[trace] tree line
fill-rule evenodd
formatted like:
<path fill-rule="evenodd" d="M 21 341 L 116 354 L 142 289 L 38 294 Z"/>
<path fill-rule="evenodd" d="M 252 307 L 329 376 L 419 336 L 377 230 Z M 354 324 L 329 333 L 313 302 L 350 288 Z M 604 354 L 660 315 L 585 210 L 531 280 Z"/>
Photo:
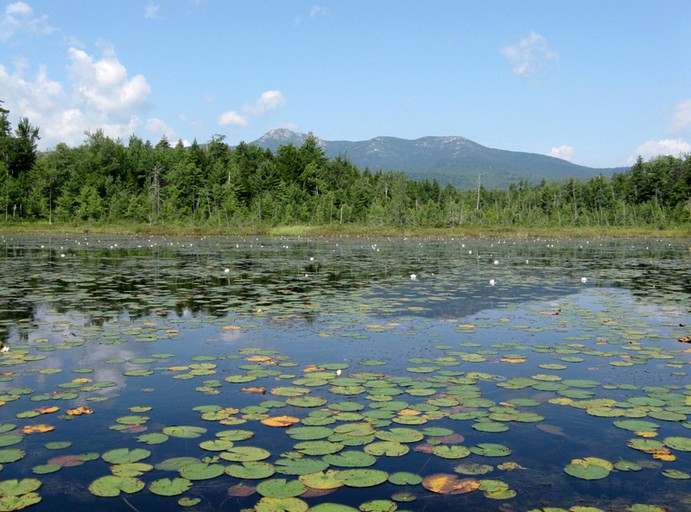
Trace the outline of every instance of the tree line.
<path fill-rule="evenodd" d="M 82 144 L 73 148 L 61 143 L 48 153 L 38 153 L 39 130 L 23 117 L 14 129 L 0 103 L 0 210 L 5 222 L 20 221 L 187 224 L 217 226 L 331 225 L 339 224 L 412 227 L 506 226 L 545 227 L 605 226 L 688 227 L 691 222 L 691 155 L 658 157 L 646 162 L 639 158 L 630 170 L 609 177 L 601 176 L 585 181 L 573 179 L 532 183 L 524 179 L 504 189 L 487 189 L 479 182 L 474 190 L 463 190 L 431 180 L 414 181 L 401 172 L 361 170 L 344 157 L 328 158 L 315 137 L 310 136 L 299 146 L 283 145 L 274 152 L 245 142 L 233 148 L 226 143 L 224 136 L 217 135 L 205 144 L 173 145 L 164 137 L 156 145 L 132 135 L 126 143 L 106 136 L 101 130 L 87 133 Z"/>

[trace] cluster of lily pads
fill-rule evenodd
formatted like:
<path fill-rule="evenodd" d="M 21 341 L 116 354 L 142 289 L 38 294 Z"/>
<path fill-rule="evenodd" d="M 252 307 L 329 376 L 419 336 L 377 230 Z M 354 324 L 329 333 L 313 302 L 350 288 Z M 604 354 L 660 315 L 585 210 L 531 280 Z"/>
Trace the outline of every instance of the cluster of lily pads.
<path fill-rule="evenodd" d="M 545 503 L 568 504 L 577 500 L 562 491 L 580 483 L 608 479 L 624 485 L 638 474 L 665 481 L 666 495 L 624 502 L 626 512 L 661 512 L 667 503 L 691 501 L 685 486 L 690 476 L 691 387 L 685 379 L 690 352 L 677 344 L 679 318 L 676 308 L 648 313 L 645 304 L 622 304 L 618 293 L 588 292 L 569 298 L 524 304 L 521 310 L 505 306 L 495 315 L 434 323 L 413 315 L 431 315 L 436 302 L 450 302 L 448 282 L 422 274 L 382 303 L 354 291 L 348 306 L 312 296 L 314 280 L 289 277 L 287 285 L 275 282 L 234 318 L 169 314 L 180 298 L 156 297 L 155 312 L 138 321 L 114 318 L 110 321 L 80 324 L 71 310 L 65 315 L 50 310 L 42 320 L 11 322 L 10 350 L 0 355 L 0 478 L 0 510 L 17 510 L 40 503 L 50 484 L 75 477 L 75 466 L 93 500 L 118 498 L 135 501 L 175 499 L 180 507 L 222 507 L 217 501 L 232 498 L 235 507 L 258 512 L 291 511 L 388 511 L 463 506 L 484 510 L 536 506 L 527 493 Z M 73 299 L 90 297 L 87 288 L 98 280 L 95 273 L 84 286 L 64 268 L 54 278 L 66 283 Z M 206 281 L 200 289 L 188 290 L 186 300 L 230 312 L 218 293 L 207 295 Z M 184 285 L 222 267 L 182 261 Z M 305 330 L 293 312 L 319 312 L 322 320 Z M 585 433 L 597 432 L 598 440 L 583 439 L 564 417 L 589 425 Z M 288 355 L 303 335 L 314 346 L 297 359 Z M 233 291 L 242 281 L 226 275 L 209 281 Z M 537 496 L 531 485 L 548 478 L 556 491 Z M 527 449 L 541 443 L 565 447 L 549 456 Z M 567 506 L 570 512 L 598 512 L 594 503 Z M 102 432 L 88 444 L 78 432 Z M 115 294 L 119 277 L 111 275 L 107 287 Z M 665 380 L 638 377 L 664 371 Z M 332 354 L 350 350 L 348 363 Z M 559 512 L 567 509 L 543 507 L 542 512 Z M 140 299 L 146 292 L 145 286 L 136 286 Z M 635 309 L 636 319 L 621 320 Z M 92 353 L 104 354 L 89 364 Z M 117 261 L 123 273 L 128 262 Z M 135 299 L 122 295 L 125 305 Z M 367 487 L 367 500 L 358 496 Z"/>

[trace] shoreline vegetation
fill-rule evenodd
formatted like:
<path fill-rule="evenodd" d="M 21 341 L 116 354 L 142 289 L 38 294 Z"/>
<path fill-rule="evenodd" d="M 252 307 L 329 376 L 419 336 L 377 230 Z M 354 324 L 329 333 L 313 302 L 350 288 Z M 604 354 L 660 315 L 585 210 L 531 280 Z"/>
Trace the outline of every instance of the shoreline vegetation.
<path fill-rule="evenodd" d="M 433 180 L 416 181 L 402 172 L 360 169 L 344 155 L 329 159 L 315 136 L 309 135 L 299 147 L 288 143 L 272 151 L 246 142 L 231 148 L 219 134 L 205 144 L 172 145 L 164 138 L 155 145 L 132 135 L 126 143 L 106 136 L 102 130 L 86 134 L 83 144 L 72 148 L 62 143 L 46 153 L 36 151 L 40 130 L 23 117 L 13 130 L 0 100 L 0 232 L 72 231 L 97 233 L 207 235 L 220 234 L 318 236 L 466 236 L 691 237 L 691 154 L 657 157 L 645 162 L 641 158 L 627 171 L 582 181 L 567 177 L 560 181 L 522 179 L 502 189 L 484 187 L 481 171 L 475 188 L 462 189 Z"/>
<path fill-rule="evenodd" d="M 691 239 L 691 229 L 656 229 L 644 227 L 599 226 L 554 228 L 544 227 L 477 227 L 473 226 L 450 228 L 408 228 L 392 226 L 361 226 L 355 225 L 313 226 L 301 225 L 222 227 L 173 224 L 97 223 L 57 223 L 49 224 L 45 222 L 12 222 L 0 225 L 0 235 L 33 234 L 58 234 L 144 236 L 230 236 L 345 237 L 420 237 L 509 238 L 650 238 Z"/>

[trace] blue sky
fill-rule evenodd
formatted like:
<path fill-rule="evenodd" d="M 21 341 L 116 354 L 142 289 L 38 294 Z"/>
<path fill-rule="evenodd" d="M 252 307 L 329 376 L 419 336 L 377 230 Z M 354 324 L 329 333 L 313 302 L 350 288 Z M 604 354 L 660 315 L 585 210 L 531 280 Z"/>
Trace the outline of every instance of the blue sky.
<path fill-rule="evenodd" d="M 42 150 L 61 142 L 76 146 L 84 140 L 84 132 L 102 128 L 106 134 L 126 141 L 132 133 L 156 143 L 164 134 L 171 140 L 207 142 L 215 133 L 225 135 L 227 143 L 251 142 L 274 127 L 312 133 L 325 140 L 363 140 L 382 135 L 413 139 L 429 135 L 459 135 L 489 147 L 548 154 L 593 167 L 611 167 L 631 164 L 637 156 L 691 153 L 691 2 L 687 0 L 417 0 L 244 0 L 116 0 L 30 0 L 0 3 L 0 97 L 13 122 L 24 116 L 40 129 Z"/>

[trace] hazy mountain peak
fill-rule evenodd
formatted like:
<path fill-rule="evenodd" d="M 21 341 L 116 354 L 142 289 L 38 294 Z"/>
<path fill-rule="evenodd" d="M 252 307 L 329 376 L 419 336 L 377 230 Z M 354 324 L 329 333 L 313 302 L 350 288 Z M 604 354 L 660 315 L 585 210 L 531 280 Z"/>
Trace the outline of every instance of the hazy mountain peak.
<path fill-rule="evenodd" d="M 361 169 L 402 171 L 414 179 L 434 179 L 443 185 L 450 183 L 461 188 L 477 186 L 479 174 L 484 186 L 503 188 L 524 178 L 532 183 L 542 179 L 559 180 L 568 178 L 589 179 L 601 174 L 608 175 L 626 168 L 608 169 L 598 169 L 577 165 L 565 160 L 541 154 L 501 150 L 487 147 L 460 136 L 428 136 L 412 140 L 386 136 L 380 136 L 364 141 L 326 141 L 317 139 L 328 157 L 344 156 Z M 299 147 L 309 135 L 281 128 L 271 130 L 253 143 L 274 151 L 282 145 L 292 144 Z"/>

